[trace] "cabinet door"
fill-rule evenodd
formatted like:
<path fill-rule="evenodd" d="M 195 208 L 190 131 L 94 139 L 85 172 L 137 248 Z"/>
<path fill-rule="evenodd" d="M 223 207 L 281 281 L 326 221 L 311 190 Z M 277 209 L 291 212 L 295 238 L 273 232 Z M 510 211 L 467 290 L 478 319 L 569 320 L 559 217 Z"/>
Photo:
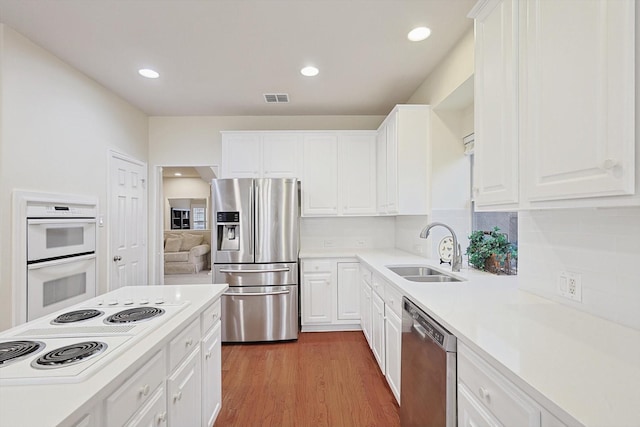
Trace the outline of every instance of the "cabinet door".
<path fill-rule="evenodd" d="M 521 42 L 521 98 L 524 111 L 521 121 L 521 145 L 524 150 L 523 163 L 527 200 L 539 201 L 633 194 L 635 175 L 634 97 L 635 91 L 635 2 L 631 0 L 553 1 L 531 0 L 523 3 Z"/>
<path fill-rule="evenodd" d="M 401 346 L 402 322 L 399 316 L 392 310 L 385 307 L 386 320 L 385 323 L 385 347 L 386 369 L 386 379 L 399 405 L 400 401 L 401 361 Z"/>
<path fill-rule="evenodd" d="M 301 294 L 302 292 L 302 320 L 303 324 L 328 323 L 332 321 L 332 272 L 306 273 L 303 274 Z"/>
<path fill-rule="evenodd" d="M 240 133 L 236 134 L 222 134 L 222 154 L 223 158 L 222 167 L 222 176 L 225 178 L 257 178 L 261 176 L 261 142 L 259 133 Z"/>
<path fill-rule="evenodd" d="M 368 343 L 370 348 L 372 347 L 371 329 L 372 317 L 372 306 L 370 280 L 370 272 L 369 275 L 369 282 L 367 282 L 365 278 L 361 278 L 360 288 L 361 286 L 361 327 Z"/>
<path fill-rule="evenodd" d="M 300 134 L 292 133 L 264 133 L 262 136 L 262 169 L 264 178 L 298 178 L 298 164 L 301 145 L 300 140 Z"/>
<path fill-rule="evenodd" d="M 339 144 L 339 165 L 340 169 L 339 180 L 340 206 L 340 213 L 344 215 L 353 215 L 376 214 L 376 146 L 375 133 L 369 134 L 341 134 Z"/>
<path fill-rule="evenodd" d="M 166 399 L 165 388 L 161 387 L 152 395 L 147 403 L 124 427 L 159 427 L 167 426 L 167 420 Z"/>
<path fill-rule="evenodd" d="M 302 183 L 303 215 L 338 215 L 338 147 L 337 134 L 326 134 L 308 134 L 304 135 L 303 152 L 303 178 Z"/>
<path fill-rule="evenodd" d="M 466 387 L 462 384 L 458 384 L 458 399 L 457 403 L 458 407 L 458 425 L 461 427 L 499 427 L 502 425 L 496 421 L 468 391 Z"/>
<path fill-rule="evenodd" d="M 380 368 L 382 373 L 385 374 L 385 336 L 384 313 L 384 302 L 380 296 L 376 293 L 372 291 L 372 350 Z"/>
<path fill-rule="evenodd" d="M 168 422 L 171 427 L 191 427 L 201 425 L 201 417 L 202 413 L 201 404 L 201 353 L 199 348 L 196 348 L 178 368 L 174 372 L 169 378 L 167 382 L 168 396 Z"/>
<path fill-rule="evenodd" d="M 500 0 L 488 3 L 475 19 L 476 44 L 475 49 L 475 110 L 474 199 L 478 207 L 518 203 L 518 107 L 517 88 L 518 82 L 517 49 L 518 0 Z"/>
<path fill-rule="evenodd" d="M 337 263 L 337 320 L 360 320 L 360 298 L 359 275 L 359 263 Z"/>
<path fill-rule="evenodd" d="M 386 215 L 388 206 L 387 205 L 387 153 L 386 149 L 387 141 L 387 127 L 386 123 L 384 123 L 378 130 L 376 136 L 376 168 L 377 178 L 376 195 L 377 213 Z"/>
<path fill-rule="evenodd" d="M 222 398 L 221 391 L 221 323 L 220 320 L 203 340 L 202 345 L 202 407 L 203 411 L 202 418 L 202 427 L 209 427 L 213 426 L 221 408 L 221 402 Z"/>
<path fill-rule="evenodd" d="M 387 120 L 386 129 L 386 213 L 391 214 L 397 214 L 399 210 L 398 205 L 398 112 L 393 112 Z"/>

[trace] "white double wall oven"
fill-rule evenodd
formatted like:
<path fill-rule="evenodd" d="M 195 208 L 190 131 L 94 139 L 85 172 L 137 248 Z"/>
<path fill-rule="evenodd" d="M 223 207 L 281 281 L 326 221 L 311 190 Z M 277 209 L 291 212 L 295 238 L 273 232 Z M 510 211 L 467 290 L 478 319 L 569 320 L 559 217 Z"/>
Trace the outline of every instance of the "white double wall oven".
<path fill-rule="evenodd" d="M 29 321 L 96 296 L 96 220 L 97 206 L 87 205 L 56 203 L 29 203 L 27 207 L 27 227 L 26 231 L 27 249 L 27 296 L 26 320 Z"/>

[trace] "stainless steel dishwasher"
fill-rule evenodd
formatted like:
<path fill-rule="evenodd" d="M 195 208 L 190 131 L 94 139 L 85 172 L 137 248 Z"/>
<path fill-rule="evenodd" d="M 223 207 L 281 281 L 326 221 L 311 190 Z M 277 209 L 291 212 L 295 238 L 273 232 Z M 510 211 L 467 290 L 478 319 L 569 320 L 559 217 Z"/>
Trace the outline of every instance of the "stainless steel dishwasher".
<path fill-rule="evenodd" d="M 457 419 L 456 384 L 456 337 L 450 333 L 408 299 L 403 297 L 402 342 L 401 385 L 401 398 L 400 415 L 402 427 L 455 427 Z"/>

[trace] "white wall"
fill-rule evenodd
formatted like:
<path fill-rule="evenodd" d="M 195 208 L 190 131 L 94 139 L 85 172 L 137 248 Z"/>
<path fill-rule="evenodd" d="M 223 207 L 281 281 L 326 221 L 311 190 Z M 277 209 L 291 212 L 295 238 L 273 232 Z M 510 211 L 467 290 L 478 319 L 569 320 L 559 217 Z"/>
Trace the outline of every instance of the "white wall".
<path fill-rule="evenodd" d="M 177 178 L 166 177 L 163 179 L 164 213 L 164 230 L 170 230 L 170 208 L 169 199 L 206 199 L 207 216 L 210 214 L 210 193 L 211 189 L 210 184 L 199 178 L 187 178 L 189 177 Z"/>
<path fill-rule="evenodd" d="M 396 222 L 396 247 L 416 254 L 437 257 L 437 247 L 441 238 L 449 234 L 445 229 L 435 228 L 426 242 L 418 237 L 421 230 L 428 222 L 437 221 L 443 222 L 452 227 L 460 240 L 463 253 L 468 245 L 466 237 L 470 234 L 470 174 L 469 159 L 464 154 L 462 138 L 473 131 L 473 113 L 472 96 L 464 93 L 472 89 L 472 82 L 474 70 L 474 35 L 472 29 L 461 38 L 448 55 L 426 79 L 406 103 L 427 104 L 432 105 L 430 134 L 431 142 L 430 158 L 431 172 L 431 217 L 397 217 Z"/>
<path fill-rule="evenodd" d="M 148 117 L 93 81 L 5 25 L 0 25 L 2 44 L 0 51 L 0 159 L 0 240 L 6 244 L 0 245 L 0 330 L 12 326 L 12 286 L 11 273 L 13 268 L 25 268 L 12 264 L 10 239 L 12 228 L 11 222 L 12 192 L 16 190 L 72 194 L 98 198 L 100 212 L 108 220 L 107 201 L 108 153 L 110 149 L 147 162 Z M 98 230 L 98 285 L 100 293 L 106 291 L 108 262 L 106 227 Z"/>
<path fill-rule="evenodd" d="M 640 276 L 639 272 L 640 252 L 640 207 L 608 209 L 577 209 L 519 212 L 519 281 L 521 288 L 576 308 L 640 330 Z M 580 273 L 582 281 L 582 304 L 557 296 L 557 279 L 560 271 Z"/>

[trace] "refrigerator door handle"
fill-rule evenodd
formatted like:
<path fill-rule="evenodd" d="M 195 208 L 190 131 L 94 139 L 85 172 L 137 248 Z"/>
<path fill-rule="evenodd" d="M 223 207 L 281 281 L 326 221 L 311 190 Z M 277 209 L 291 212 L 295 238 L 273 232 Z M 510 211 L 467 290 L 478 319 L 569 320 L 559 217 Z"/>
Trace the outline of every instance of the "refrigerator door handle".
<path fill-rule="evenodd" d="M 253 259 L 254 249 L 254 235 L 257 231 L 256 229 L 255 218 L 253 217 L 254 213 L 254 187 L 255 183 L 252 181 L 249 191 L 249 199 L 250 219 L 251 217 L 250 225 L 251 229 L 249 235 L 249 251 Z"/>
<path fill-rule="evenodd" d="M 243 270 L 237 269 L 219 269 L 220 273 L 228 273 L 232 274 L 237 273 L 261 273 L 284 272 L 289 272 L 291 268 L 287 267 L 281 267 L 283 268 L 263 269 L 241 269 Z"/>
<path fill-rule="evenodd" d="M 263 296 L 280 295 L 289 294 L 291 290 L 282 290 L 284 291 L 268 292 L 258 292 L 254 293 L 248 292 L 247 293 L 231 292 L 224 293 L 221 295 L 228 296 Z"/>

